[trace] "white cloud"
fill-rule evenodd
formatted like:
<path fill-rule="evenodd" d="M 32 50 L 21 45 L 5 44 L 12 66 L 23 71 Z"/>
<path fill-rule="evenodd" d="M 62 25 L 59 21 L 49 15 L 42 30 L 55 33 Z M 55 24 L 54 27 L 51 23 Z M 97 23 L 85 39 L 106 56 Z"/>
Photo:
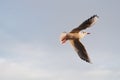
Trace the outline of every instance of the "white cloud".
<path fill-rule="evenodd" d="M 0 59 L 0 79 L 3 80 L 10 80 L 10 79 L 14 80 L 18 79 L 16 80 L 20 79 L 31 80 L 48 78 L 52 77 L 52 73 L 51 75 L 48 71 L 45 70 L 41 70 L 39 67 L 39 69 L 31 68 L 27 66 L 20 63 L 11 62 L 11 61 L 1 58 Z"/>
<path fill-rule="evenodd" d="M 34 66 L 34 63 L 31 63 L 31 65 L 25 65 L 29 63 L 25 62 L 27 63 L 23 62 L 14 62 L 10 60 L 2 58 L 0 58 L 0 79 L 3 80 L 10 80 L 10 79 L 14 80 L 18 79 L 17 80 L 23 79 L 21 80 L 41 80 L 39 79 L 46 80 L 69 80 L 67 79 L 72 80 L 74 79 L 77 80 L 81 79 L 84 80 L 90 79 L 88 80 L 94 80 L 99 79 L 97 80 L 104 79 L 106 77 L 113 76 L 114 78 L 113 71 L 104 69 L 102 68 L 97 68 L 96 66 L 95 70 L 93 67 L 93 69 L 91 68 L 90 70 L 86 70 L 72 69 L 73 70 L 68 69 L 60 70 L 62 69 L 53 70 L 53 71 L 48 68 L 47 69 L 48 65 L 46 68 L 44 68 L 44 69 L 39 66 L 38 68 L 35 64 Z M 120 72 L 116 72 L 119 73 L 120 73 Z M 114 73 L 116 73 L 115 71 Z"/>
<path fill-rule="evenodd" d="M 108 70 L 96 69 L 97 70 L 92 70 L 87 72 L 86 75 L 96 78 L 106 76 L 110 75 L 112 72 L 113 71 Z"/>

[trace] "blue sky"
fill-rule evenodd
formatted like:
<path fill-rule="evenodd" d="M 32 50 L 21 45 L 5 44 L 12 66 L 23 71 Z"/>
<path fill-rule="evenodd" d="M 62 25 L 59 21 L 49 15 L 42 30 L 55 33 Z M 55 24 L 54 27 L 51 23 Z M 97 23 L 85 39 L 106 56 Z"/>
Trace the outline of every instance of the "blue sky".
<path fill-rule="evenodd" d="M 98 0 L 100 1 L 94 0 L 18 0 L 1 0 L 0 3 L 0 80 L 89 80 L 120 80 L 120 50 L 119 39 L 120 41 L 119 33 L 120 35 L 119 27 L 120 23 L 119 21 L 120 17 L 120 13 L 119 9 L 120 5 L 120 0 Z M 93 64 L 89 64 L 81 60 L 76 53 L 72 48 L 68 42 L 64 45 L 60 45 L 59 38 L 60 34 L 65 31 L 69 32 L 71 30 L 76 27 L 94 14 L 96 14 L 100 17 L 97 23 L 92 27 L 86 30 L 92 34 L 87 36 L 83 39 L 81 41 L 85 46 L 88 52 L 90 57 Z"/>

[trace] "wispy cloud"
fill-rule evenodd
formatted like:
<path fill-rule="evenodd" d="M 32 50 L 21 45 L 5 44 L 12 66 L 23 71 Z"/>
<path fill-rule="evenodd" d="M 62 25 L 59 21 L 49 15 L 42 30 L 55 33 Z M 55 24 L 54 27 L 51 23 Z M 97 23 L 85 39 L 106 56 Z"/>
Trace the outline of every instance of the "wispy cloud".
<path fill-rule="evenodd" d="M 29 67 L 23 64 L 16 62 L 12 62 L 6 59 L 0 58 L 0 79 L 3 80 L 7 80 L 11 79 L 14 80 L 19 79 L 28 80 L 32 80 L 37 79 L 35 80 L 40 79 L 44 79 L 44 80 L 53 76 L 53 74 L 50 74 L 47 70 L 39 69 L 37 67 L 37 69 Z"/>

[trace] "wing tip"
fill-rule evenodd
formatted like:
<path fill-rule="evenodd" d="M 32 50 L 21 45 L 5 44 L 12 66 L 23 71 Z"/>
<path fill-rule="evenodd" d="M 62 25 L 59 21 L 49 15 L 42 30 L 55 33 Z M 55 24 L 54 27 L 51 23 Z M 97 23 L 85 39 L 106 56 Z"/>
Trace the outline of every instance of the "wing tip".
<path fill-rule="evenodd" d="M 89 60 L 87 61 L 85 61 L 91 64 L 93 63 Z"/>
<path fill-rule="evenodd" d="M 92 63 L 89 57 L 88 56 L 86 57 L 80 57 L 82 60 L 87 62 L 88 63 L 92 64 Z"/>
<path fill-rule="evenodd" d="M 95 17 L 99 18 L 100 17 L 96 14 L 92 16 Z"/>
<path fill-rule="evenodd" d="M 91 64 L 93 63 L 89 60 L 91 59 L 83 59 L 82 57 L 82 61 L 83 60 Z"/>
<path fill-rule="evenodd" d="M 94 15 L 89 19 L 93 22 L 92 23 L 91 25 L 95 24 L 97 21 L 99 17 L 98 15 Z"/>

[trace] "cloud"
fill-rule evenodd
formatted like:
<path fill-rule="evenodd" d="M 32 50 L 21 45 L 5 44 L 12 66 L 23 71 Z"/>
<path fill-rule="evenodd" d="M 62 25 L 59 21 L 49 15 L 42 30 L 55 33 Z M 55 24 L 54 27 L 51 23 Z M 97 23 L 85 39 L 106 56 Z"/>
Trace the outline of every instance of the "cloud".
<path fill-rule="evenodd" d="M 31 68 L 26 66 L 26 65 L 16 62 L 12 62 L 6 59 L 0 58 L 0 79 L 3 80 L 11 80 L 9 79 L 13 80 L 20 79 L 28 80 L 43 79 L 52 77 L 52 73 L 51 75 L 48 71 L 40 69 Z"/>

